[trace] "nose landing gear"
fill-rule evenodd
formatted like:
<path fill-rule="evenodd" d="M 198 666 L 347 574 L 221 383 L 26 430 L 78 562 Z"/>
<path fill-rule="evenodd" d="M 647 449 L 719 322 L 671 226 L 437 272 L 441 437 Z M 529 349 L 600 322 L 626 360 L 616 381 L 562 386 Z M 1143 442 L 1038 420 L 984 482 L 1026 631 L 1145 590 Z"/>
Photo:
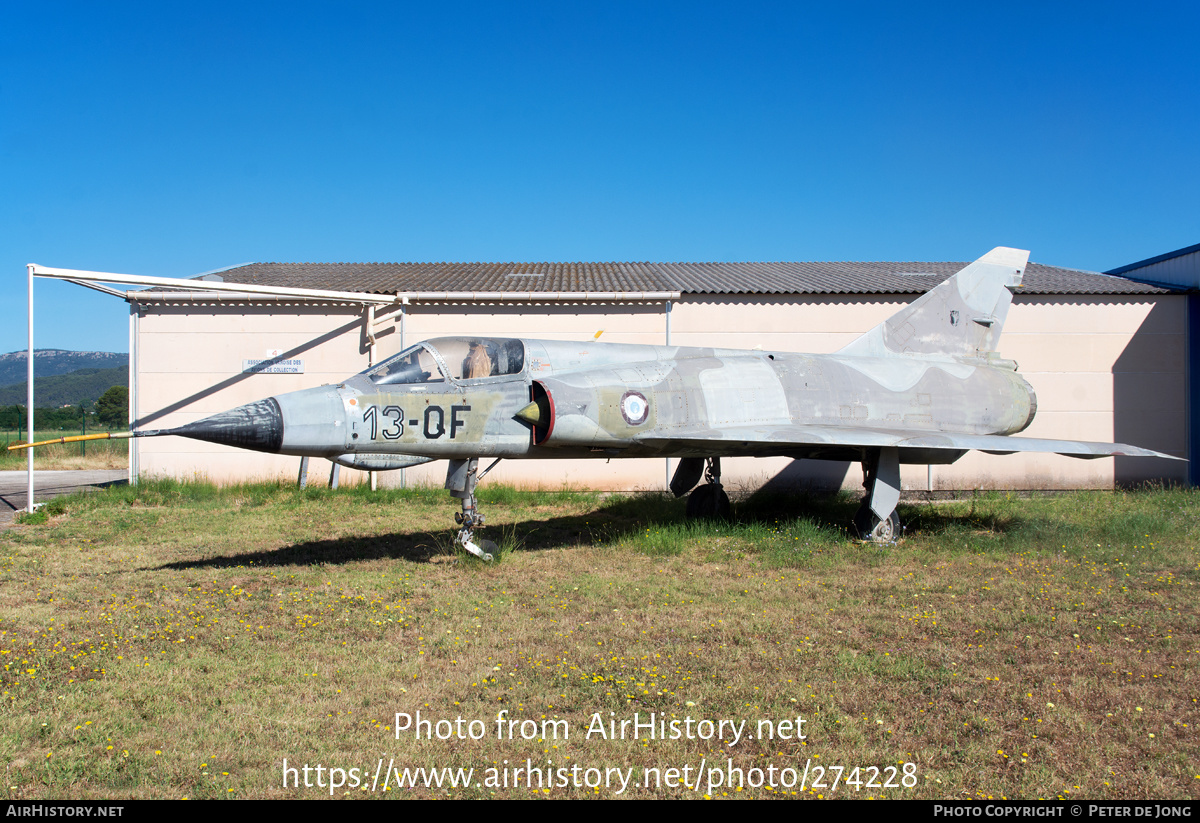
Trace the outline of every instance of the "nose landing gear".
<path fill-rule="evenodd" d="M 498 550 L 497 544 L 492 541 L 475 537 L 475 530 L 484 526 L 485 518 L 478 510 L 474 491 L 481 476 L 478 471 L 478 458 L 472 458 L 467 460 L 450 460 L 449 465 L 446 486 L 452 496 L 461 499 L 462 512 L 455 513 L 455 520 L 461 527 L 455 538 L 455 544 L 471 554 L 487 562 L 492 562 Z"/>

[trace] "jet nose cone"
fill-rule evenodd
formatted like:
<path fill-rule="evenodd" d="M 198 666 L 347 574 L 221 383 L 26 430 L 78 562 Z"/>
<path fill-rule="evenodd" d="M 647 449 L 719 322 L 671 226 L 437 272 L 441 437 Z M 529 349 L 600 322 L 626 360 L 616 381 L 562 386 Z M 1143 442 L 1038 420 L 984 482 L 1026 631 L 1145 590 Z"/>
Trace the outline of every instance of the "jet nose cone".
<path fill-rule="evenodd" d="M 279 403 L 272 397 L 254 403 L 248 404 L 223 412 L 166 432 L 194 439 L 258 451 L 276 453 L 280 451 L 283 440 L 283 421 Z"/>

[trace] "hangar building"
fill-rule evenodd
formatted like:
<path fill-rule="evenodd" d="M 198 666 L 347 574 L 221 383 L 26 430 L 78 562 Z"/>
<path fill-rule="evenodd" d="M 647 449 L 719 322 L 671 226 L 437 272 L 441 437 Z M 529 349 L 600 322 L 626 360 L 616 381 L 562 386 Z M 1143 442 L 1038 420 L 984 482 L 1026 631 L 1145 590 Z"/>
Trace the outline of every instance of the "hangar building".
<path fill-rule="evenodd" d="M 272 395 L 339 381 L 425 338 L 463 335 L 658 344 L 823 353 L 839 349 L 966 265 L 962 262 L 779 262 L 775 263 L 254 263 L 202 276 L 207 281 L 380 294 L 395 298 L 385 305 L 237 293 L 148 290 L 124 293 L 130 303 L 131 417 L 136 428 L 168 428 Z M 1186 457 L 1189 449 L 1188 369 L 1190 296 L 1185 287 L 1030 263 L 1001 337 L 1000 354 L 1015 361 L 1038 395 L 1038 413 L 1026 436 L 1123 442 Z M 952 466 L 904 466 L 904 488 L 1107 488 L 1149 480 L 1187 482 L 1188 463 L 1119 457 L 1083 460 L 1044 454 L 987 455 L 973 451 Z M 296 476 L 300 458 L 253 453 L 180 437 L 131 440 L 131 477 L 170 476 L 225 481 Z M 500 482 L 548 488 L 570 486 L 617 490 L 665 488 L 675 461 L 651 459 L 505 461 L 490 476 Z M 858 465 L 780 458 L 724 459 L 724 482 L 728 488 L 861 486 Z M 383 484 L 443 483 L 445 464 L 437 463 L 378 475 Z M 339 482 L 361 482 L 360 473 L 343 468 Z"/>

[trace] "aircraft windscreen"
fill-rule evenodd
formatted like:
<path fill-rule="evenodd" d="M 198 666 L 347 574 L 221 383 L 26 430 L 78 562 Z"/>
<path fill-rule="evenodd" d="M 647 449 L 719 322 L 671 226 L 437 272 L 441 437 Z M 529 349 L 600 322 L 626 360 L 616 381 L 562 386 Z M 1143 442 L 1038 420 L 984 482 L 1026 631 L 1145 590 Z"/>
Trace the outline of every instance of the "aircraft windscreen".
<path fill-rule="evenodd" d="M 447 379 L 433 353 L 435 350 L 450 372 L 449 377 L 454 380 L 473 380 L 521 373 L 524 366 L 524 347 L 519 339 L 441 338 L 418 344 L 394 356 L 364 373 L 376 385 L 414 384 L 443 382 Z"/>
<path fill-rule="evenodd" d="M 434 357 L 422 343 L 404 351 L 386 360 L 379 365 L 364 373 L 375 385 L 387 385 L 444 382 L 445 378 Z"/>
<path fill-rule="evenodd" d="M 438 351 L 451 373 L 450 378 L 456 380 L 467 380 L 517 374 L 524 369 L 524 347 L 519 339 L 456 338 L 441 338 L 427 342 Z"/>

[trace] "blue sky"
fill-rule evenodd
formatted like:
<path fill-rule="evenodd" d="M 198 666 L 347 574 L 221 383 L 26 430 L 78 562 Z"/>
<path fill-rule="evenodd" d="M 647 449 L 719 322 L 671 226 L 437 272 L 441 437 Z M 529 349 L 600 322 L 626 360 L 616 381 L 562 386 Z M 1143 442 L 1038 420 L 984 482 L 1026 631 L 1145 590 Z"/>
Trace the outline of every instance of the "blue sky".
<path fill-rule="evenodd" d="M 10 2 L 0 8 L 0 276 L 5 295 L 0 352 L 25 348 L 25 264 L 180 277 L 249 261 L 628 260 L 970 260 L 999 244 L 1028 248 L 1037 262 L 1101 271 L 1200 241 L 1200 63 L 1193 54 L 1200 13 L 1194 4 L 1021 3 L 948 5 L 943 3 L 259 3 Z M 69 285 L 37 281 L 36 346 L 126 351 L 126 303 Z"/>

